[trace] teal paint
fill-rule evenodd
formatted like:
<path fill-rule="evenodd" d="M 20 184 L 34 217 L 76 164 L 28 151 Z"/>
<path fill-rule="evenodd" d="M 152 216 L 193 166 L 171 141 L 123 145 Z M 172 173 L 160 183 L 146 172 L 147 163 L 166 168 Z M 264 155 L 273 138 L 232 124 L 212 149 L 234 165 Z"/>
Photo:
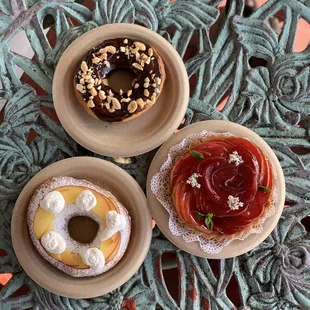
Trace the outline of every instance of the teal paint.
<path fill-rule="evenodd" d="M 121 309 L 121 305 L 128 300 L 134 301 L 137 309 L 208 309 L 235 309 L 234 305 L 227 295 L 227 287 L 233 275 L 239 286 L 242 309 L 310 309 L 310 237 L 300 220 L 310 215 L 310 154 L 296 154 L 293 150 L 297 147 L 309 149 L 310 88 L 309 83 L 310 47 L 300 53 L 293 53 L 293 45 L 298 19 L 303 18 L 310 23 L 310 4 L 308 0 L 270 0 L 248 18 L 243 18 L 244 0 L 231 1 L 211 38 L 209 29 L 219 18 L 218 0 L 178 0 L 174 3 L 164 0 L 95 0 L 93 12 L 72 0 L 45 1 L 25 0 L 14 1 L 0 0 L 0 71 L 3 88 L 0 92 L 0 98 L 7 101 L 4 112 L 4 119 L 0 126 L 0 248 L 5 250 L 7 255 L 0 257 L 0 273 L 13 273 L 13 277 L 0 292 L 1 309 Z M 151 248 L 143 266 L 129 281 L 116 291 L 101 297 L 85 300 L 78 300 L 61 297 L 44 290 L 33 282 L 25 273 L 19 265 L 13 251 L 10 234 L 10 222 L 15 200 L 27 181 L 41 169 L 53 162 L 68 157 L 79 155 L 98 156 L 76 144 L 65 132 L 61 126 L 50 118 L 50 113 L 54 113 L 51 93 L 53 73 L 61 54 L 72 41 L 87 31 L 100 25 L 118 22 L 139 23 L 159 33 L 170 41 L 183 57 L 188 49 L 193 48 L 190 38 L 195 34 L 197 54 L 185 62 L 189 77 L 196 75 L 197 83 L 193 88 L 186 116 L 185 125 L 206 119 L 225 119 L 245 125 L 260 134 L 273 149 L 280 160 L 286 178 L 287 200 L 291 206 L 285 210 L 277 227 L 263 243 L 248 253 L 234 259 L 219 260 L 219 276 L 213 272 L 208 260 L 191 256 L 174 247 L 158 230 L 154 230 Z M 181 294 L 178 303 L 172 298 L 166 288 L 161 269 L 161 258 L 164 252 L 174 252 L 177 256 Z M 146 174 L 155 151 L 131 159 L 131 164 L 117 164 L 134 176 L 144 190 Z M 11 51 L 9 45 L 11 38 L 21 30 L 25 32 L 38 61 L 30 60 Z M 51 47 L 43 31 L 43 19 L 48 13 L 55 19 L 56 47 Z M 39 96 L 33 88 L 19 80 L 15 71 L 15 64 L 23 69 L 48 95 Z M 285 15 L 285 23 L 279 37 L 266 21 L 281 9 Z M 253 56 L 264 59 L 267 66 L 250 68 L 249 59 Z M 25 284 L 30 288 L 28 294 L 18 297 L 11 297 L 12 293 Z M 226 106 L 220 113 L 216 108 L 227 92 L 229 96 Z M 66 17 L 74 18 L 82 26 L 72 27 Z M 30 132 L 38 133 L 31 141 L 27 140 Z M 298 126 L 300 120 L 305 120 L 305 129 Z M 115 162 L 113 158 L 103 158 Z M 166 30 L 173 28 L 173 33 Z"/>

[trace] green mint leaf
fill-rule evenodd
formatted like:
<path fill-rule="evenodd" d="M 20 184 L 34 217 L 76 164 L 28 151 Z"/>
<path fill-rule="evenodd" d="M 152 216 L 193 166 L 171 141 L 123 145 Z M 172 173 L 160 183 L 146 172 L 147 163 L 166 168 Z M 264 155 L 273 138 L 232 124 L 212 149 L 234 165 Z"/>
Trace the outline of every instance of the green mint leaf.
<path fill-rule="evenodd" d="M 193 150 L 189 150 L 190 155 L 195 158 L 199 160 L 204 160 L 204 155 L 201 153 L 197 151 Z"/>
<path fill-rule="evenodd" d="M 259 184 L 258 189 L 264 192 L 265 193 L 270 193 L 271 191 L 272 190 L 268 188 L 260 185 Z"/>
<path fill-rule="evenodd" d="M 212 222 L 213 215 L 212 213 L 208 213 L 205 218 L 205 223 L 208 229 L 213 230 L 213 220 Z"/>

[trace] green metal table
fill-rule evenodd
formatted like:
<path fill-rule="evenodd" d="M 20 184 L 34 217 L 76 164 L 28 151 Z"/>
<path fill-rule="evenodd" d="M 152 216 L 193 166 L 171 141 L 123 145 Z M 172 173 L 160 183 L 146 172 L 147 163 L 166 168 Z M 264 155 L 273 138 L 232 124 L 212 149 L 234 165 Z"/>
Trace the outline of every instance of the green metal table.
<path fill-rule="evenodd" d="M 310 193 L 309 117 L 310 113 L 310 47 L 299 53 L 294 52 L 294 42 L 298 21 L 302 19 L 310 23 L 310 0 L 271 0 L 249 13 L 244 0 L 230 0 L 220 8 L 221 0 L 176 0 L 90 0 L 80 4 L 71 0 L 0 0 L 0 69 L 2 86 L 0 93 L 0 274 L 12 273 L 12 278 L 0 289 L 0 309 L 169 309 L 310 309 L 310 252 L 309 229 Z M 156 31 L 169 40 L 183 58 L 190 78 L 191 95 L 184 125 L 208 119 L 230 120 L 251 128 L 268 142 L 280 160 L 286 179 L 287 190 L 285 210 L 277 227 L 261 245 L 242 256 L 225 260 L 208 260 L 189 255 L 174 246 L 155 228 L 151 247 L 145 262 L 131 280 L 112 293 L 97 298 L 77 300 L 57 296 L 39 287 L 25 274 L 14 255 L 10 233 L 10 222 L 15 200 L 27 181 L 42 168 L 59 159 L 79 155 L 98 156 L 84 149 L 69 137 L 59 123 L 54 110 L 51 91 L 54 69 L 62 53 L 73 40 L 87 31 L 100 25 L 117 22 L 136 23 Z M 147 171 L 155 151 L 123 161 L 113 158 L 104 158 L 116 163 L 132 175 L 144 189 Z M 28 58 L 12 48 L 12 41 L 22 31 L 34 53 Z M 282 29 L 275 31 L 271 26 L 276 15 L 284 20 Z"/>

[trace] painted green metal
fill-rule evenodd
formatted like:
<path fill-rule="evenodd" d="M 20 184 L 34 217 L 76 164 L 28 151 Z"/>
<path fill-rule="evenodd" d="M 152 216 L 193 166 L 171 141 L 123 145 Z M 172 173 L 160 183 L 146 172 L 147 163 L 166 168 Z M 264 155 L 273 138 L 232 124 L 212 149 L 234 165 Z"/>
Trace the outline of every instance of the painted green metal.
<path fill-rule="evenodd" d="M 269 0 L 248 18 L 243 17 L 244 0 L 229 1 L 220 17 L 219 0 L 178 0 L 172 3 L 168 0 L 94 0 L 93 11 L 71 0 L 38 1 L 34 0 L 0 0 L 0 70 L 3 87 L 0 91 L 0 98 L 6 101 L 3 120 L 0 125 L 0 250 L 0 273 L 13 273 L 13 277 L 0 291 L 0 309 L 163 309 L 234 309 L 238 306 L 242 309 L 310 309 L 310 247 L 309 234 L 300 221 L 310 215 L 310 157 L 308 153 L 295 151 L 301 149 L 309 150 L 310 87 L 309 83 L 310 47 L 299 53 L 292 52 L 298 19 L 302 18 L 310 23 L 310 0 Z M 60 56 L 70 42 L 85 32 L 99 25 L 116 22 L 137 23 L 157 31 L 172 43 L 184 59 L 191 81 L 195 80 L 186 117 L 186 124 L 208 119 L 225 119 L 240 123 L 256 131 L 266 140 L 276 153 L 281 162 L 286 177 L 288 209 L 286 208 L 276 229 L 262 244 L 250 252 L 237 258 L 217 261 L 218 271 L 213 271 L 214 262 L 192 256 L 176 248 L 155 229 L 151 248 L 143 265 L 133 278 L 113 293 L 97 298 L 82 300 L 64 298 L 47 292 L 33 282 L 20 267 L 12 249 L 10 233 L 10 220 L 16 198 L 27 181 L 41 169 L 54 161 L 71 156 L 84 155 L 96 156 L 75 143 L 55 120 L 51 92 L 53 73 Z M 164 252 L 174 252 L 178 258 L 180 300 L 175 301 L 168 292 L 161 267 Z M 132 164 L 118 164 L 133 175 L 144 189 L 146 173 L 154 152 L 132 158 Z M 19 31 L 24 31 L 36 56 L 34 60 L 22 56 L 10 49 L 10 41 Z M 54 30 L 57 38 L 56 46 L 51 47 L 43 28 L 43 20 L 49 13 L 55 20 Z M 281 9 L 285 19 L 281 34 L 277 35 L 267 21 Z M 21 81 L 16 73 L 17 65 L 46 93 L 38 95 L 31 85 Z M 226 292 L 233 281 L 237 282 L 239 289 L 240 305 Z M 266 65 L 251 67 L 248 61 L 252 56 L 265 60 Z M 222 112 L 216 108 L 227 93 L 229 98 Z M 25 284 L 28 288 L 23 295 L 16 297 L 11 295 Z M 81 26 L 72 27 L 67 18 L 72 19 Z"/>

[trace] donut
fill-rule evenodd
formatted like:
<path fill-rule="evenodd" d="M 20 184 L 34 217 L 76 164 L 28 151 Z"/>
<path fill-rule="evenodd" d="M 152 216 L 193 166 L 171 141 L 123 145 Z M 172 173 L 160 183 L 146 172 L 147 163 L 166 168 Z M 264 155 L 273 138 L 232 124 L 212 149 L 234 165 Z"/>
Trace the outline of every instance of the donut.
<path fill-rule="evenodd" d="M 44 182 L 36 189 L 29 203 L 27 213 L 27 225 L 32 242 L 39 253 L 44 259 L 57 268 L 67 274 L 74 277 L 87 277 L 99 275 L 107 271 L 116 265 L 124 254 L 129 242 L 131 230 L 131 220 L 125 207 L 109 192 L 85 180 L 80 180 L 70 177 L 55 177 Z"/>
<path fill-rule="evenodd" d="M 162 90 L 166 77 L 164 65 L 162 59 L 155 49 L 145 43 L 125 38 L 118 38 L 106 40 L 97 46 L 92 48 L 86 55 L 81 62 L 74 77 L 74 87 L 76 96 L 78 101 L 92 117 L 109 122 L 124 122 L 136 118 L 151 108 L 156 102 Z M 132 83 L 132 88 L 125 92 L 121 88 L 118 93 L 109 86 L 109 73 L 116 69 L 129 70 L 136 76 Z"/>

